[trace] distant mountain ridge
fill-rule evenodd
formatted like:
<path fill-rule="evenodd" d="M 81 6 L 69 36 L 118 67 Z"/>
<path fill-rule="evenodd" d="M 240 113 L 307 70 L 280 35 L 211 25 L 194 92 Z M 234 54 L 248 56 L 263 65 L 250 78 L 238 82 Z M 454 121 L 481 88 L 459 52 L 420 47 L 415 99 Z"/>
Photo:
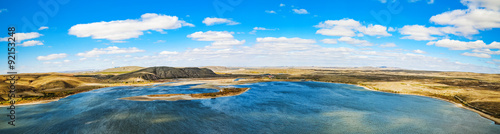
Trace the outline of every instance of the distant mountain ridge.
<path fill-rule="evenodd" d="M 178 68 L 163 66 L 159 67 L 151 67 L 142 69 L 132 72 L 118 75 L 111 78 L 111 79 L 118 80 L 126 80 L 132 78 L 138 78 L 146 80 L 168 79 L 173 78 L 197 78 L 212 77 L 217 76 L 212 70 L 205 68 L 190 67 L 184 68 Z"/>

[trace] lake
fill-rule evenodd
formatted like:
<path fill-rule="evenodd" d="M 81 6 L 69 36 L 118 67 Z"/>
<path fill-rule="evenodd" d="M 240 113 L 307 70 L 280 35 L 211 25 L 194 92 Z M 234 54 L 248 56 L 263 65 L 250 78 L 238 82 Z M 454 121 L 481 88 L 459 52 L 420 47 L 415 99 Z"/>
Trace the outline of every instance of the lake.
<path fill-rule="evenodd" d="M 17 106 L 16 111 L 16 127 L 11 127 L 8 123 L 7 111 L 4 106 L 1 111 L 1 118 L 0 133 L 4 134 L 15 133 L 118 133 L 122 134 L 131 133 L 293 133 L 500 133 L 500 126 L 474 112 L 458 107 L 446 101 L 418 96 L 386 93 L 366 90 L 359 86 L 344 84 L 304 81 L 306 82 L 266 82 L 238 85 L 234 87 L 250 87 L 250 90 L 238 96 L 224 97 L 212 99 L 173 101 L 137 101 L 123 100 L 119 98 L 143 95 L 175 93 L 199 93 L 216 92 L 216 89 L 188 89 L 191 85 L 173 86 L 111 87 L 98 89 L 66 97 L 54 102 L 44 104 Z"/>

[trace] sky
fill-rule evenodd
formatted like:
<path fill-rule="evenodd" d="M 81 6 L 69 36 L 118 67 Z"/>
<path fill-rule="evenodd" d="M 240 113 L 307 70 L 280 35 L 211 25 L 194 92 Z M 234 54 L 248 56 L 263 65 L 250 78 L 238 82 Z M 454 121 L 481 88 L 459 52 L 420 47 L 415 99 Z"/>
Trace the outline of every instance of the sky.
<path fill-rule="evenodd" d="M 247 67 L 272 66 L 309 66 L 342 67 L 384 66 L 418 70 L 455 71 L 486 73 L 500 73 L 500 1 L 496 0 L 323 0 L 206 0 L 159 1 L 143 0 L 139 1 L 75 0 L 26 0 L 22 1 L 0 1 L 0 24 L 5 34 L 0 34 L 0 43 L 7 45 L 7 27 L 16 27 L 16 69 L 17 73 L 58 72 L 78 70 L 101 69 L 124 66 L 162 66 L 185 67 L 216 66 Z M 8 71 L 7 58 L 0 58 L 4 68 L 0 68 L 4 74 Z"/>

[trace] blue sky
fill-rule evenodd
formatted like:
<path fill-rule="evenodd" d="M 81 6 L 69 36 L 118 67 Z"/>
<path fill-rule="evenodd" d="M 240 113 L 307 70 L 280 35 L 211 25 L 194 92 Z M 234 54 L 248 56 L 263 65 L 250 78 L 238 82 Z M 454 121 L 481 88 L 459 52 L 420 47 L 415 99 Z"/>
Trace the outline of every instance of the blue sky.
<path fill-rule="evenodd" d="M 406 69 L 479 72 L 484 73 L 500 73 L 500 45 L 499 41 L 500 29 L 500 2 L 492 0 L 431 0 L 361 0 L 341 1 L 257 0 L 249 0 L 167 1 L 113 1 L 39 0 L 27 1 L 3 1 L 0 5 L 0 25 L 6 28 L 15 25 L 18 39 L 17 71 L 22 73 L 45 72 L 56 72 L 73 70 L 102 69 L 120 66 L 245 66 L 323 66 L 342 67 L 383 66 L 398 67 Z M 7 71 L 6 59 L 1 59 L 5 67 L 3 73 Z M 0 41 L 7 44 L 4 34 Z"/>

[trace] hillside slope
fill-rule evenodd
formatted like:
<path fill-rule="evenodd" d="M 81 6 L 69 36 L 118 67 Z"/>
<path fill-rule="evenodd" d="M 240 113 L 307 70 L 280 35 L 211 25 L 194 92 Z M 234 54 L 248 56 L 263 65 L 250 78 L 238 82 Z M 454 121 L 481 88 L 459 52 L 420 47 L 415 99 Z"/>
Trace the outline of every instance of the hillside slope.
<path fill-rule="evenodd" d="M 132 72 L 119 75 L 115 76 L 110 79 L 119 80 L 125 80 L 133 78 L 138 78 L 146 80 L 168 79 L 171 78 L 195 78 L 212 77 L 217 76 L 212 70 L 204 68 L 198 68 L 194 67 L 186 68 L 180 68 L 168 67 L 162 66 L 164 67 L 151 67 L 139 70 Z"/>

